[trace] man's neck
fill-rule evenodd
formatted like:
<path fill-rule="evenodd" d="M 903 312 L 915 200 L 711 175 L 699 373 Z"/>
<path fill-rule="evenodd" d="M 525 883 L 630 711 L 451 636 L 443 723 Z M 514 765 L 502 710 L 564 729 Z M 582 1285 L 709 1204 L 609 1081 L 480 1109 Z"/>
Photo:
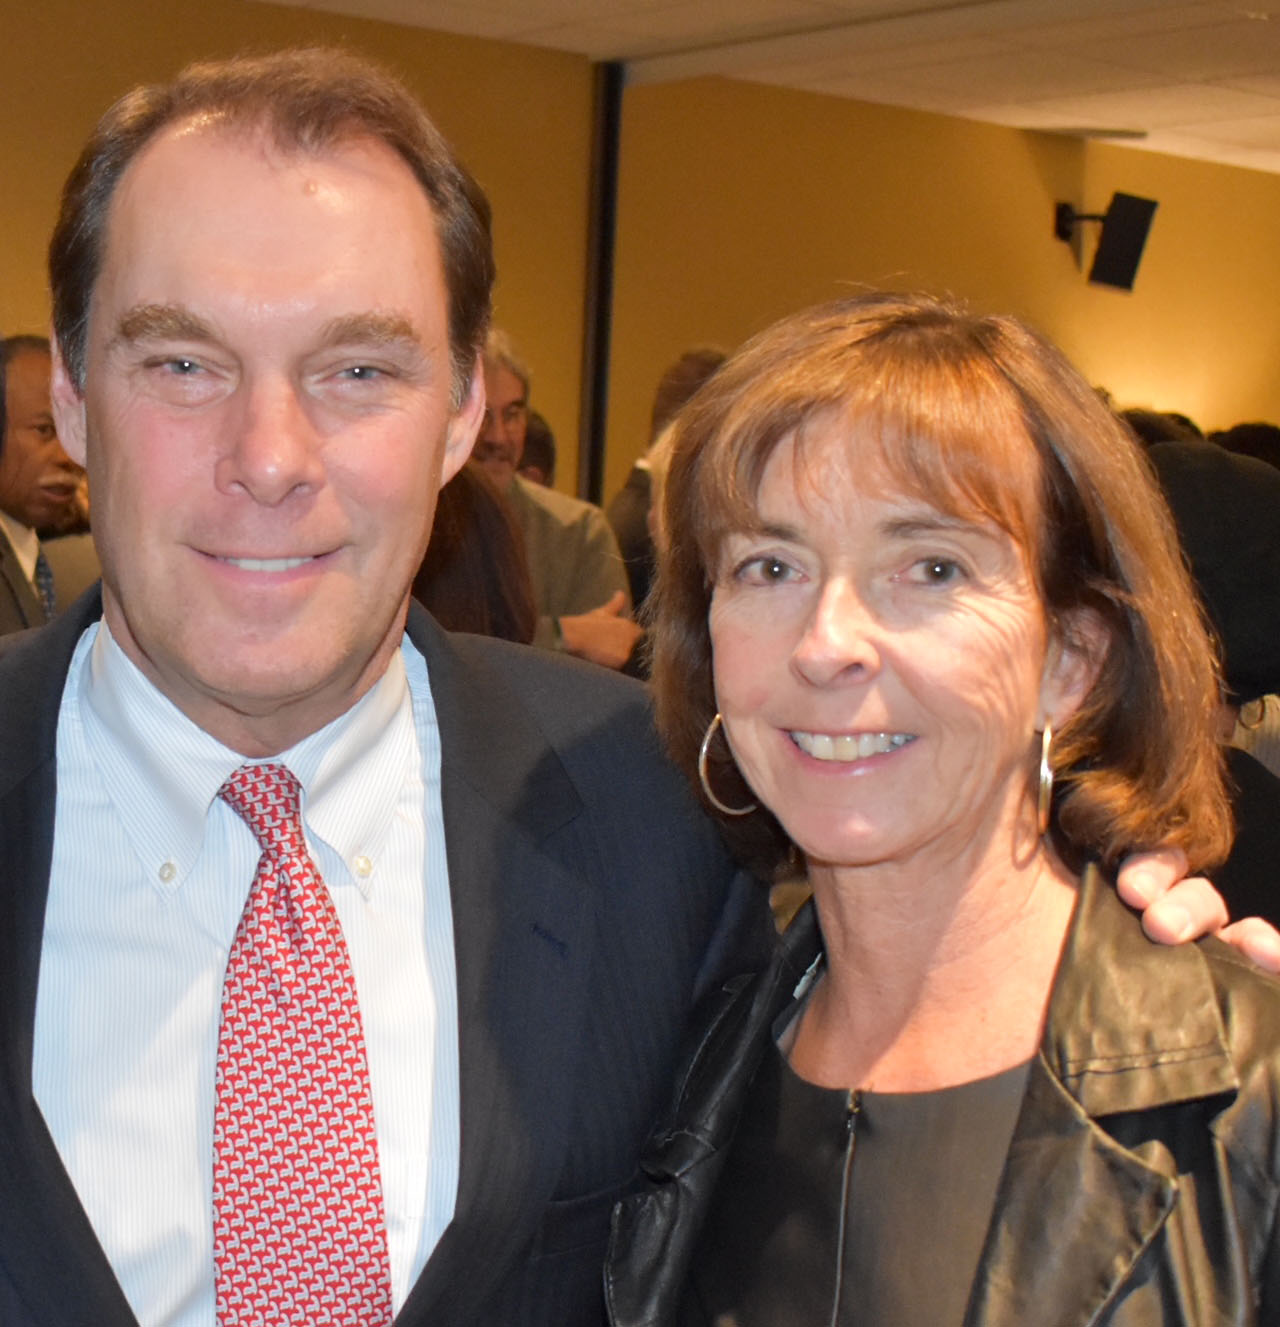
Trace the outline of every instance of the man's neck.
<path fill-rule="evenodd" d="M 166 670 L 145 652 L 134 637 L 114 595 L 104 585 L 104 619 L 118 647 L 150 683 L 188 719 L 225 746 L 252 761 L 267 759 L 297 744 L 352 709 L 383 676 L 403 637 L 408 601 L 407 596 L 397 618 L 374 654 L 358 670 L 353 669 L 349 676 L 328 678 L 323 688 L 297 695 L 225 695 L 199 684 L 193 677 Z"/>

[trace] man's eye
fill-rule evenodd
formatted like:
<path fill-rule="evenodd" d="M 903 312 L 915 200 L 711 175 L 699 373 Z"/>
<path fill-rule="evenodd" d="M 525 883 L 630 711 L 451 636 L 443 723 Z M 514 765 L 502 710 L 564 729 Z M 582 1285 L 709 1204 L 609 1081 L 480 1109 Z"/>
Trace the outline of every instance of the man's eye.
<path fill-rule="evenodd" d="M 165 361 L 164 366 L 172 373 L 179 376 L 187 376 L 197 373 L 201 366 L 195 361 L 189 358 L 182 357 Z"/>
<path fill-rule="evenodd" d="M 345 376 L 355 381 L 371 381 L 383 376 L 382 370 L 370 365 L 354 365 L 344 371 Z"/>

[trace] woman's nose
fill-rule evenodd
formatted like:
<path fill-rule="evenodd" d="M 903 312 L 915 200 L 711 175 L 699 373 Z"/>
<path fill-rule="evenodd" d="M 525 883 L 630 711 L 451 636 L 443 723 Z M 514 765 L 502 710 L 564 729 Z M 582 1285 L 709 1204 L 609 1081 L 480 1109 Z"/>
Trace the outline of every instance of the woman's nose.
<path fill-rule="evenodd" d="M 793 668 L 812 685 L 825 685 L 848 674 L 860 679 L 878 671 L 880 659 L 876 641 L 879 626 L 856 588 L 849 581 L 841 579 L 827 582 L 822 588 L 806 627 L 793 652 Z"/>

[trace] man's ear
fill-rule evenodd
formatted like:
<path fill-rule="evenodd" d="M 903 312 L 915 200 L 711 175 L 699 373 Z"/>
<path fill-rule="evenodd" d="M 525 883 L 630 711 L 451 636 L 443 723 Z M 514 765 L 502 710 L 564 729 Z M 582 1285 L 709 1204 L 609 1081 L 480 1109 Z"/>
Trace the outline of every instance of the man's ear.
<path fill-rule="evenodd" d="M 448 424 L 441 482 L 446 483 L 454 476 L 470 456 L 482 422 L 486 403 L 485 384 L 482 358 L 477 353 L 464 400 Z"/>
<path fill-rule="evenodd" d="M 84 396 L 71 379 L 57 339 L 52 337 L 51 405 L 59 442 L 70 457 L 82 466 L 86 466 L 87 434 Z"/>
<path fill-rule="evenodd" d="M 1058 730 L 1075 713 L 1096 682 L 1110 648 L 1110 632 L 1100 616 L 1092 609 L 1078 609 L 1062 621 L 1052 632 L 1042 677 L 1040 697 L 1040 728 L 1048 721 Z"/>

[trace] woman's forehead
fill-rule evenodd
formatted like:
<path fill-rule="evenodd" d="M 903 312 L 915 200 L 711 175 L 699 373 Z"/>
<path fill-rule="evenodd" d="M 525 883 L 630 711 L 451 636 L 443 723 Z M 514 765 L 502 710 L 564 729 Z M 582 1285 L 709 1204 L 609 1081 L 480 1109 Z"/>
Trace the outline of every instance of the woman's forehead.
<path fill-rule="evenodd" d="M 829 506 L 866 498 L 924 506 L 950 517 L 982 524 L 996 523 L 1014 534 L 1031 522 L 1038 507 L 1040 463 L 1033 445 L 1024 435 L 1012 443 L 985 439 L 975 445 L 965 438 L 941 440 L 918 428 L 909 433 L 875 428 L 866 421 L 828 414 L 786 434 L 775 446 L 762 469 L 753 501 L 758 515 L 761 503 L 783 496 L 794 497 L 803 505 Z"/>

